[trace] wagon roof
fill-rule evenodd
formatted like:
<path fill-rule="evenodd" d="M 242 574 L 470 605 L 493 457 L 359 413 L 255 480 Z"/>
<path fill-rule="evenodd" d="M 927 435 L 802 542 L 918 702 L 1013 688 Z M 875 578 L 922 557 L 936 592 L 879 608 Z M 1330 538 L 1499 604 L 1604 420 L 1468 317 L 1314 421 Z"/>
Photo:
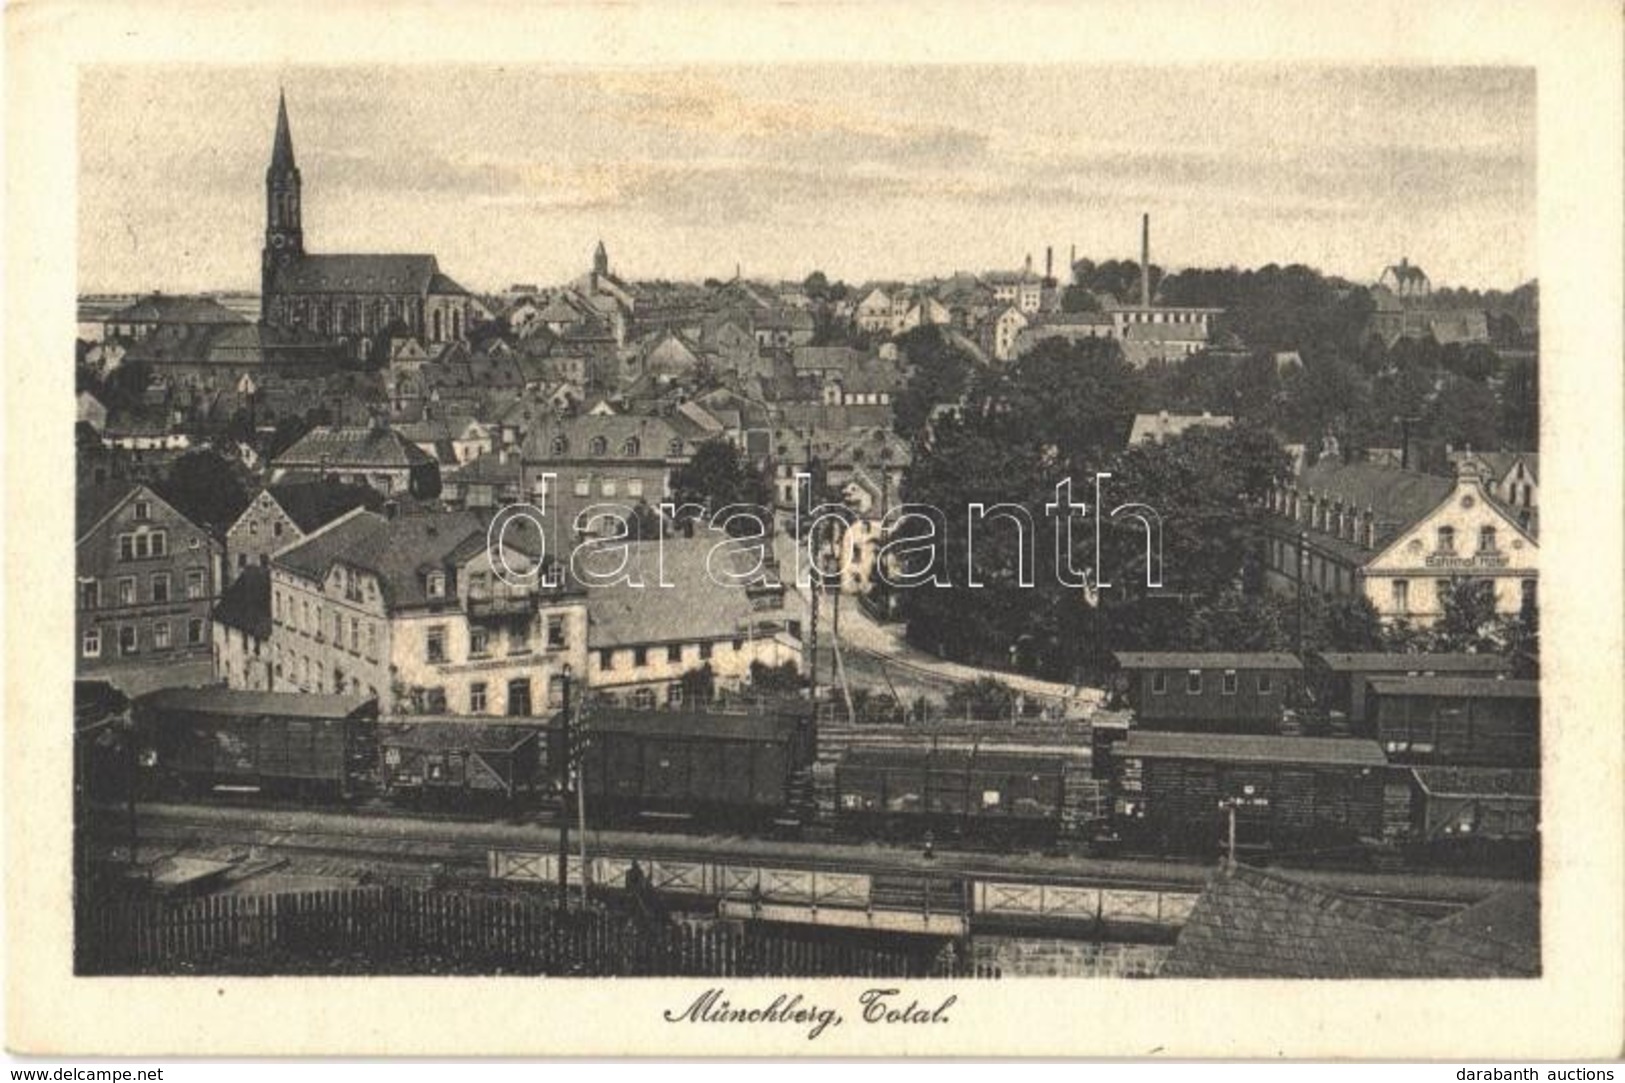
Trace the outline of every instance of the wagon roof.
<path fill-rule="evenodd" d="M 1119 667 L 1132 669 L 1151 668 L 1205 669 L 1248 669 L 1297 670 L 1302 668 L 1298 659 L 1291 654 L 1276 652 L 1115 652 L 1114 657 Z"/>
<path fill-rule="evenodd" d="M 242 691 L 219 688 L 164 688 L 137 698 L 136 704 L 139 708 L 201 712 L 223 715 L 244 716 L 271 715 L 289 717 L 330 718 L 355 716 L 374 701 L 370 696 Z"/>
<path fill-rule="evenodd" d="M 1383 695 L 1528 699 L 1539 699 L 1539 681 L 1474 677 L 1373 677 L 1368 683 L 1373 690 Z"/>
<path fill-rule="evenodd" d="M 1499 655 L 1456 653 L 1416 654 L 1378 652 L 1323 652 L 1312 656 L 1317 659 L 1327 668 L 1334 671 L 1402 673 L 1417 672 L 1501 672 L 1510 668 L 1508 661 Z"/>
<path fill-rule="evenodd" d="M 584 715 L 583 723 L 588 733 L 620 733 L 739 740 L 779 739 L 794 730 L 800 722 L 794 717 L 778 714 L 755 715 L 741 714 L 736 715 L 675 711 L 647 711 L 593 707 Z"/>
<path fill-rule="evenodd" d="M 1058 770 L 1064 757 L 1058 753 L 1029 753 L 1005 750 L 939 748 L 934 751 L 920 747 L 859 747 L 850 749 L 842 759 L 842 767 L 873 768 L 900 766 L 922 769 L 928 764 L 938 768 L 963 768 L 969 766 L 982 770 L 1002 770 L 1014 772 L 1053 772 Z"/>
<path fill-rule="evenodd" d="M 1386 755 L 1375 741 L 1355 739 L 1160 732 L 1131 732 L 1117 752 L 1122 757 L 1211 760 L 1215 761 L 1370 767 L 1387 765 Z"/>
<path fill-rule="evenodd" d="M 1412 768 L 1412 773 L 1423 790 L 1432 796 L 1467 797 L 1507 796 L 1539 798 L 1539 771 L 1532 769 L 1433 766 Z"/>
<path fill-rule="evenodd" d="M 511 724 L 484 724 L 463 720 L 392 722 L 378 728 L 381 745 L 428 750 L 512 751 L 537 737 L 537 727 Z"/>

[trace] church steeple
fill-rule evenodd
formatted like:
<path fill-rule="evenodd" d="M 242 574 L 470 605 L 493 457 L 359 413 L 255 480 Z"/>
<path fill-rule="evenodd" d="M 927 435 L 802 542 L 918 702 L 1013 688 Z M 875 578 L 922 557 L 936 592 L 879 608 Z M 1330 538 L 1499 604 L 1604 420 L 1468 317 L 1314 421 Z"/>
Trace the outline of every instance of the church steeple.
<path fill-rule="evenodd" d="M 609 271 L 609 260 L 604 242 L 600 239 L 594 253 L 593 262 L 593 272 L 598 275 L 607 275 Z"/>
<path fill-rule="evenodd" d="M 267 212 L 266 229 L 262 259 L 262 321 L 271 322 L 274 315 L 271 310 L 274 282 L 278 270 L 303 255 L 301 215 L 301 177 L 295 161 L 285 98 L 279 91 L 279 106 L 271 159 L 266 176 Z"/>

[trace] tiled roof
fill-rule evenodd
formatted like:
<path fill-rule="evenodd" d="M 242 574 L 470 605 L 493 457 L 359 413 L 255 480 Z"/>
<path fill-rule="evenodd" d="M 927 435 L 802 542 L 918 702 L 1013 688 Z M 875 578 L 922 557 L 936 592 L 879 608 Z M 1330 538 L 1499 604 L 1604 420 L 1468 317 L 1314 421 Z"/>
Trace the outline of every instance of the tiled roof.
<path fill-rule="evenodd" d="M 474 514 L 463 512 L 404 515 L 392 520 L 372 512 L 358 511 L 273 557 L 273 564 L 315 580 L 322 580 L 337 561 L 377 574 L 387 602 L 393 607 L 426 603 L 426 571 L 446 569 L 467 542 L 485 543 L 486 529 Z"/>
<path fill-rule="evenodd" d="M 290 482 L 269 486 L 267 491 L 303 533 L 309 533 L 359 506 L 378 511 L 382 506 L 383 496 L 370 486 L 345 484 L 332 479 L 310 482 Z"/>
<path fill-rule="evenodd" d="M 628 585 L 588 587 L 589 647 L 593 649 L 676 642 L 745 638 L 751 622 L 783 621 L 796 615 L 795 595 L 785 592 L 785 609 L 756 611 L 744 586 L 719 584 L 707 570 L 707 558 L 714 547 L 727 541 L 727 535 L 717 531 L 701 531 L 690 537 L 664 539 L 664 580 L 661 576 L 661 543 L 634 543 L 626 546 L 629 555 L 625 570 L 631 581 L 643 583 L 642 588 Z M 723 570 L 731 565 L 740 575 L 750 571 L 751 559 L 733 549 L 725 549 L 715 563 Z"/>
<path fill-rule="evenodd" d="M 1475 677 L 1372 677 L 1368 682 L 1371 688 L 1379 694 L 1422 696 L 1533 699 L 1539 699 L 1539 681 Z"/>
<path fill-rule="evenodd" d="M 203 325 L 249 325 L 248 319 L 211 298 L 154 294 L 142 298 L 132 305 L 118 311 L 106 318 L 106 323 L 135 323 Z"/>
<path fill-rule="evenodd" d="M 281 467 L 304 466 L 410 468 L 435 461 L 407 438 L 387 428 L 321 426 L 308 433 L 274 461 L 274 465 Z"/>
<path fill-rule="evenodd" d="M 1398 909 L 1335 894 L 1273 874 L 1239 865 L 1217 871 L 1195 906 L 1158 976 L 1188 978 L 1475 978 L 1533 976 L 1539 973 L 1538 953 L 1474 934 L 1473 925 L 1433 922 Z"/>
<path fill-rule="evenodd" d="M 426 254 L 389 255 L 354 254 L 306 255 L 291 262 L 277 272 L 276 289 L 286 293 L 385 293 L 423 296 L 433 292 L 436 279 L 441 277 L 435 256 Z"/>
<path fill-rule="evenodd" d="M 1371 507 L 1379 524 L 1379 536 L 1383 534 L 1382 523 L 1390 523 L 1392 532 L 1402 532 L 1439 507 L 1455 487 L 1452 480 L 1414 471 L 1367 463 L 1324 462 L 1305 468 L 1298 482 L 1298 492 L 1341 501 L 1348 507 L 1361 510 Z"/>
<path fill-rule="evenodd" d="M 1122 668 L 1240 669 L 1301 669 L 1301 663 L 1292 654 L 1275 652 L 1114 652 L 1114 659 Z"/>
<path fill-rule="evenodd" d="M 259 640 L 268 640 L 272 631 L 270 577 L 266 569 L 256 565 L 244 568 L 222 594 L 213 612 L 213 619 L 217 622 L 246 633 Z"/>
<path fill-rule="evenodd" d="M 1376 741 L 1358 739 L 1141 731 L 1132 731 L 1117 751 L 1124 757 L 1208 760 L 1222 762 L 1250 762 L 1337 766 L 1386 767 L 1388 760 Z"/>
<path fill-rule="evenodd" d="M 593 440 L 602 437 L 607 445 L 602 459 L 625 459 L 622 449 L 628 439 L 636 438 L 640 447 L 634 460 L 661 460 L 669 458 L 673 441 L 682 441 L 686 455 L 690 445 L 666 418 L 629 414 L 604 415 L 584 414 L 568 418 L 553 417 L 539 418 L 526 437 L 522 453 L 526 462 L 543 462 L 561 459 L 590 458 Z M 553 452 L 553 440 L 562 435 L 566 442 L 566 450 L 559 456 Z"/>
<path fill-rule="evenodd" d="M 115 480 L 81 487 L 76 491 L 76 537 L 81 539 L 134 491 L 145 487 L 132 482 Z"/>

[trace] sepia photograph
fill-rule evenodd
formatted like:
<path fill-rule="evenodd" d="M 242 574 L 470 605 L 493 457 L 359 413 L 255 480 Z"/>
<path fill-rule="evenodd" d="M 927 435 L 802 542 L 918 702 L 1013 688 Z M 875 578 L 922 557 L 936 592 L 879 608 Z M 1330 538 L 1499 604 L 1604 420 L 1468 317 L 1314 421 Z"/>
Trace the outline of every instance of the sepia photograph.
<path fill-rule="evenodd" d="M 26 719 L 65 765 L 58 906 L 66 980 L 116 1004 L 127 987 L 213 998 L 315 978 L 468 980 L 491 996 L 610 997 L 665 979 L 634 1019 L 652 1035 L 770 1032 L 816 1056 L 864 1030 L 894 1053 L 967 1026 L 1005 992 L 1040 1003 L 1277 980 L 1315 1003 L 1441 986 L 1519 998 L 1569 974 L 1582 916 L 1552 870 L 1620 858 L 1554 809 L 1554 786 L 1584 758 L 1610 817 L 1620 802 L 1618 688 L 1593 698 L 1572 680 L 1594 648 L 1618 675 L 1618 612 L 1591 641 L 1542 582 L 1602 538 L 1575 516 L 1574 423 L 1554 413 L 1551 380 L 1573 387 L 1575 329 L 1552 318 L 1546 208 L 1567 176 L 1550 166 L 1546 75 L 1533 57 L 1310 59 L 960 55 L 628 56 L 613 35 L 604 51 L 548 57 L 342 55 L 149 58 L 86 50 L 62 115 L 74 341 L 49 324 L 51 476 L 9 479 L 72 501 L 73 606 L 60 634 L 26 645 L 57 710 Z M 21 581 L 11 572 L 13 640 L 19 591 L 66 601 L 66 581 Z M 1613 410 L 1620 358 L 1584 357 Z M 1013 1028 L 986 1048 L 1018 1057 L 1028 1049 Z M 1617 431 L 1597 451 L 1617 478 Z M 70 370 L 74 467 L 65 461 Z M 631 1051 L 597 1030 L 597 1052 Z"/>

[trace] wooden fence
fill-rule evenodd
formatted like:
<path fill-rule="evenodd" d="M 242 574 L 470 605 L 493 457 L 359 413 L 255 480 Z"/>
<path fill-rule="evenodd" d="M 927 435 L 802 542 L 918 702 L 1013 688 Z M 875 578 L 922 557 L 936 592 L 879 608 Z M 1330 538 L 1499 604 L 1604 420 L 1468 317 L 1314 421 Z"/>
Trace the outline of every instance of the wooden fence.
<path fill-rule="evenodd" d="M 244 896 L 212 896 L 176 902 L 143 901 L 86 902 L 77 913 L 75 969 L 78 974 L 194 973 L 241 974 L 536 974 L 596 976 L 998 977 L 996 969 L 974 964 L 943 941 L 917 937 L 860 936 L 784 926 L 651 922 L 604 909 L 560 914 L 546 896 L 388 887 Z"/>

